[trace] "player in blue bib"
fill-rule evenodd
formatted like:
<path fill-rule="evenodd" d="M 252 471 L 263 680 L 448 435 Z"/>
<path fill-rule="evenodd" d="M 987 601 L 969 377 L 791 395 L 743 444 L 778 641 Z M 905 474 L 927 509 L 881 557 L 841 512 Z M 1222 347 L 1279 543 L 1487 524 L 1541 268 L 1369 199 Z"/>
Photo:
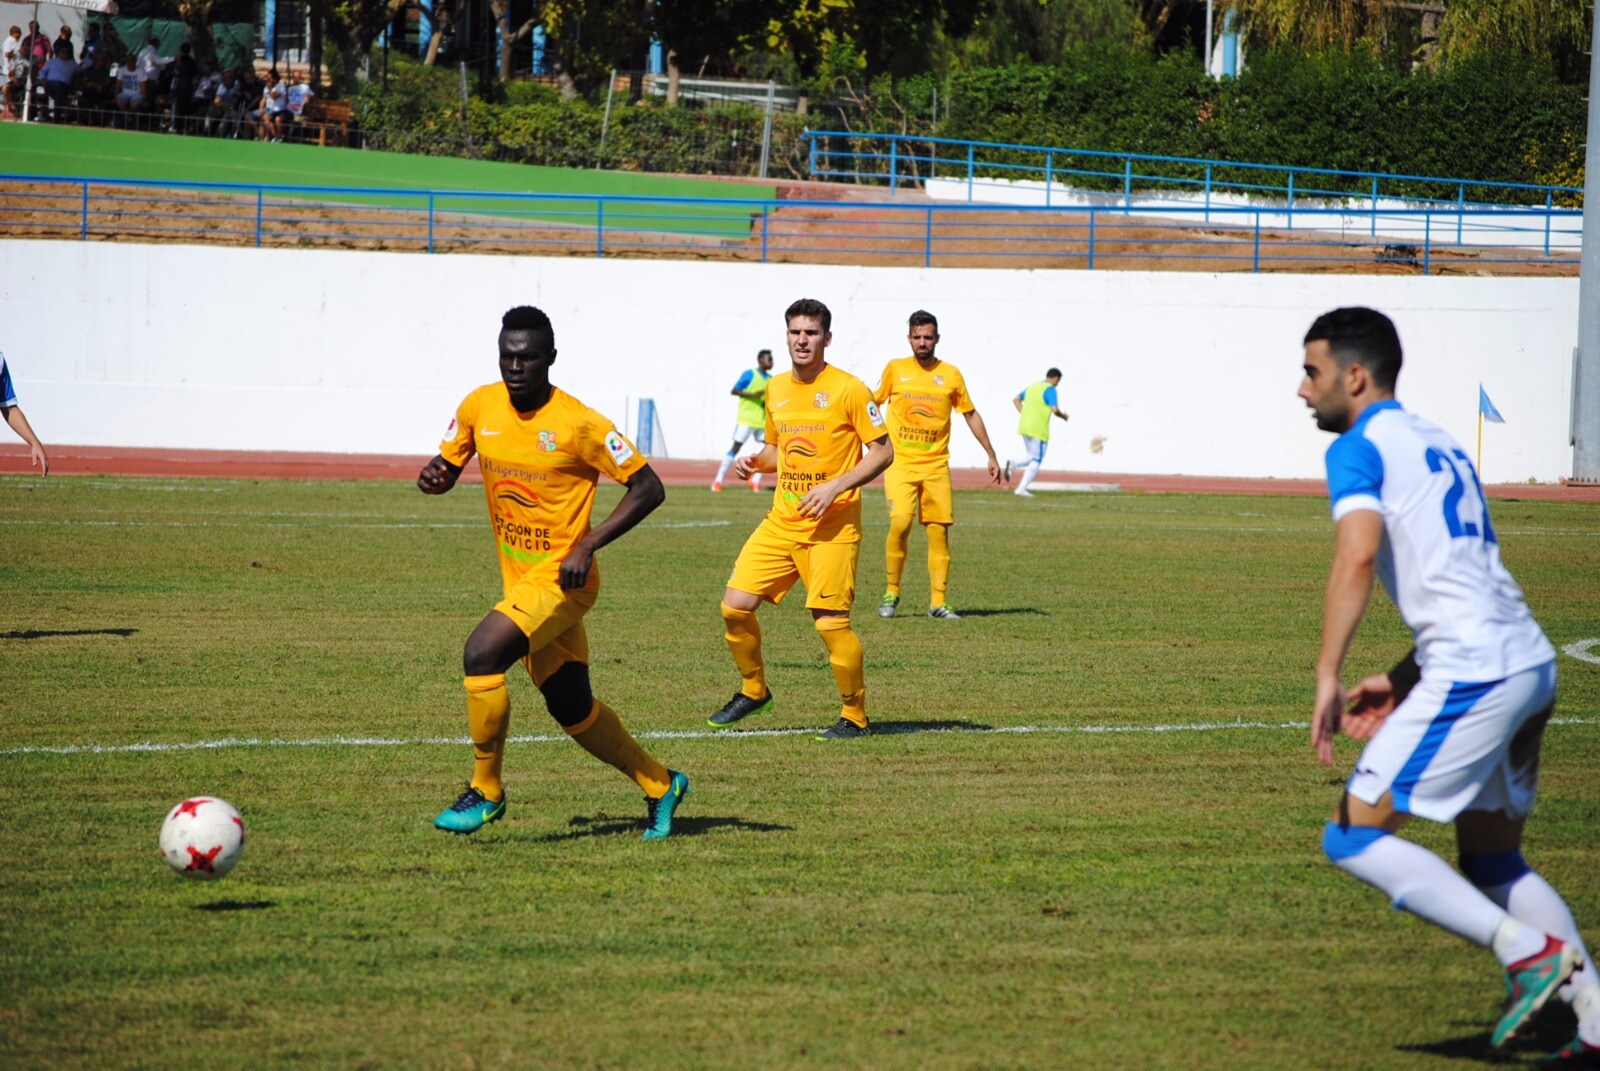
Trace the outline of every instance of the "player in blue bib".
<path fill-rule="evenodd" d="M 1561 1066 L 1590 1066 L 1600 1054 L 1600 981 L 1565 901 L 1521 856 L 1522 833 L 1536 795 L 1541 737 L 1557 695 L 1554 652 L 1503 563 L 1484 495 L 1467 453 L 1439 427 L 1405 410 L 1394 397 L 1402 350 L 1392 321 L 1372 309 L 1345 308 L 1319 316 L 1305 336 L 1304 379 L 1299 392 L 1322 430 L 1338 434 L 1325 459 L 1337 541 L 1326 593 L 1311 740 L 1322 762 L 1333 762 L 1333 737 L 1340 731 L 1367 742 L 1322 842 L 1334 864 L 1387 894 L 1395 905 L 1494 952 L 1508 973 L 1508 1004 L 1490 1039 L 1496 1047 L 1508 1041 L 1556 993 L 1571 1004 L 1579 1019 L 1578 1036 L 1556 1056 Z M 1415 648 L 1389 672 L 1368 678 L 1347 693 L 1339 680 L 1345 657 L 1377 576 L 1414 635 Z M 1412 816 L 1455 824 L 1461 872 L 1427 850 L 1395 835 Z"/>

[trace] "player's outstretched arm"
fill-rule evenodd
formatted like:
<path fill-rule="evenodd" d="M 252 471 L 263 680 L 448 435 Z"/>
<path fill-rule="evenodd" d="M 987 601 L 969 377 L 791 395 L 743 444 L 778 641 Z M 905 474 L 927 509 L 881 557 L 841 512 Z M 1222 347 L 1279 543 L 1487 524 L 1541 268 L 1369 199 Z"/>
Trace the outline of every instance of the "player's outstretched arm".
<path fill-rule="evenodd" d="M 775 445 L 767 444 L 757 453 L 741 457 L 736 460 L 732 470 L 735 478 L 740 481 L 747 480 L 756 472 L 774 474 L 777 470 L 777 450 Z"/>
<path fill-rule="evenodd" d="M 1334 558 L 1325 593 L 1321 646 L 1316 672 L 1316 699 L 1311 721 L 1311 742 L 1320 762 L 1333 763 L 1333 736 L 1339 731 L 1347 697 L 1340 680 L 1345 656 L 1369 600 L 1383 531 L 1382 515 L 1372 510 L 1360 509 L 1348 514 L 1337 523 Z"/>
<path fill-rule="evenodd" d="M 997 484 L 1003 482 L 1003 471 L 988 435 L 985 423 L 977 410 L 973 409 L 963 415 L 971 432 L 987 454 L 987 467 L 991 481 Z"/>
<path fill-rule="evenodd" d="M 4 415 L 6 422 L 30 448 L 30 464 L 39 468 L 41 476 L 47 476 L 49 469 L 48 457 L 42 443 L 30 425 L 20 406 L 12 405 L 0 410 Z"/>
<path fill-rule="evenodd" d="M 436 455 L 422 468 L 417 479 L 417 487 L 425 494 L 442 494 L 452 490 L 463 468 L 447 461 L 440 455 Z"/>
<path fill-rule="evenodd" d="M 633 528 L 665 500 L 665 490 L 658 476 L 648 464 L 633 475 L 626 485 L 626 492 L 609 516 L 575 544 L 559 567 L 559 581 L 563 589 L 571 590 L 584 587 L 593 564 L 593 556 L 595 552 Z"/>
<path fill-rule="evenodd" d="M 889 467 L 893 460 L 894 452 L 889 437 L 885 435 L 867 445 L 864 455 L 854 467 L 842 475 L 814 487 L 802 497 L 798 510 L 804 517 L 821 518 L 839 496 L 850 490 L 868 483 Z"/>

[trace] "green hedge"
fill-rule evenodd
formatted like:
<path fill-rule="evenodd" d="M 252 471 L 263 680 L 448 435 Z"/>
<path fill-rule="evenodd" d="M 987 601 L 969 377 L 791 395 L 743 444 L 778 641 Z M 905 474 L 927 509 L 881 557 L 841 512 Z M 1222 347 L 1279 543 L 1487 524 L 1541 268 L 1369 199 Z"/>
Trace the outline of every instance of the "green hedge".
<path fill-rule="evenodd" d="M 829 95 L 841 103 L 815 105 L 811 116 L 775 115 L 770 176 L 806 178 L 806 127 L 943 136 L 947 138 L 1488 181 L 1582 186 L 1585 103 L 1582 87 L 1560 83 L 1553 69 L 1521 59 L 1479 58 L 1407 76 L 1363 52 L 1315 56 L 1254 53 L 1243 76 L 1218 82 L 1205 77 L 1191 55 L 1083 49 L 1050 66 L 1024 64 L 966 70 L 941 86 L 927 75 L 893 82 L 884 76 L 862 87 L 816 86 L 813 101 Z M 563 102 L 550 87 L 515 83 L 498 91 L 501 100 L 471 99 L 463 115 L 456 73 L 396 62 L 387 89 L 368 84 L 356 98 L 357 121 L 374 147 L 541 164 L 661 172 L 756 175 L 764 118 L 759 107 L 667 108 L 659 100 L 615 101 L 609 124 L 598 101 Z M 1075 179 L 1089 188 L 1120 189 L 1121 162 L 1057 159 L 1056 166 L 1120 172 L 1117 177 Z M 1281 186 L 1284 175 L 1222 168 L 1213 179 Z M 1455 186 L 1415 183 L 1384 187 L 1387 193 L 1453 198 Z M 1526 201 L 1526 193 L 1487 187 L 1469 195 L 1481 200 Z M 1323 188 L 1359 193 L 1369 188 L 1362 180 L 1327 180 Z M 1039 166 L 1038 155 L 987 154 L 995 161 Z M 1165 166 L 1163 174 L 1200 179 L 1203 166 Z M 883 146 L 851 139 L 855 151 L 881 153 Z M 858 170 L 886 170 L 868 160 Z"/>
<path fill-rule="evenodd" d="M 1023 66 L 969 70 L 952 78 L 953 111 L 939 132 L 945 137 L 1337 169 L 1526 183 L 1582 186 L 1583 89 L 1559 81 L 1553 69 L 1521 59 L 1481 57 L 1438 71 L 1405 75 L 1363 53 L 1334 53 L 1310 58 L 1283 54 L 1253 54 L 1242 77 L 1214 83 L 1186 56 L 1105 51 L 1076 53 L 1057 67 Z M 1408 193 L 1452 197 L 1454 187 L 1412 184 Z M 1475 194 L 1485 200 L 1519 200 L 1514 191 L 1488 189 Z M 1241 169 L 1213 176 L 1250 182 L 1250 173 Z M 1253 181 L 1282 184 L 1282 177 L 1256 174 Z M 1360 180 L 1346 183 L 1356 193 L 1363 188 Z M 1203 169 L 1178 169 L 1195 178 Z M 1115 189 L 1115 179 L 1097 184 Z"/>

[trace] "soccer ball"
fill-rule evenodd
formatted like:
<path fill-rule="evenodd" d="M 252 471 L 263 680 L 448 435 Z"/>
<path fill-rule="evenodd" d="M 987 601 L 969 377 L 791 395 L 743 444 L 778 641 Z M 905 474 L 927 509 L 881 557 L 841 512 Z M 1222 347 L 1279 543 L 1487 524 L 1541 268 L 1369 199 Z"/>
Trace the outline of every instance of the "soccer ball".
<path fill-rule="evenodd" d="M 217 880 L 231 871 L 241 856 L 245 841 L 245 831 L 239 811 L 226 801 L 212 797 L 201 796 L 184 800 L 168 813 L 162 825 L 159 839 L 160 849 L 166 862 L 183 877 L 200 880 Z"/>

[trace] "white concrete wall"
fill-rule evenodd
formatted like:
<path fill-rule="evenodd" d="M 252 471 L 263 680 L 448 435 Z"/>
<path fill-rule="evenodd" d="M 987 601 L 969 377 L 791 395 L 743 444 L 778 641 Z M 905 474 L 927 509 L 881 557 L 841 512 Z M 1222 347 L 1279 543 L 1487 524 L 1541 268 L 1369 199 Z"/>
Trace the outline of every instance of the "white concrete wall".
<path fill-rule="evenodd" d="M 1486 430 L 1483 469 L 1487 481 L 1555 480 L 1570 473 L 1569 422 L 1571 355 L 1576 335 L 1577 280 L 918 269 L 276 250 L 114 243 L 0 242 L 3 348 L 29 418 L 47 442 L 98 445 L 429 454 L 465 391 L 497 377 L 495 342 L 500 314 L 514 303 L 540 304 L 554 319 L 560 356 L 552 375 L 558 384 L 628 427 L 639 396 L 656 398 L 672 457 L 713 457 L 726 449 L 736 410 L 730 386 L 761 346 L 775 349 L 784 367 L 782 310 L 796 296 L 820 297 L 835 311 L 833 362 L 875 384 L 885 360 L 905 354 L 905 317 L 920 306 L 941 317 L 942 355 L 962 368 L 1002 455 L 1019 452 L 1010 397 L 1054 364 L 1064 369 L 1063 404 L 1073 420 L 1056 428 L 1046 468 L 1115 472 L 1316 478 L 1327 442 L 1297 398 L 1301 338 L 1314 315 L 1340 304 L 1371 304 L 1395 316 L 1408 351 L 1401 400 L 1442 423 L 1473 451 L 1480 379 L 1508 422 Z M 954 436 L 957 464 L 979 465 L 981 454 L 963 427 Z"/>

